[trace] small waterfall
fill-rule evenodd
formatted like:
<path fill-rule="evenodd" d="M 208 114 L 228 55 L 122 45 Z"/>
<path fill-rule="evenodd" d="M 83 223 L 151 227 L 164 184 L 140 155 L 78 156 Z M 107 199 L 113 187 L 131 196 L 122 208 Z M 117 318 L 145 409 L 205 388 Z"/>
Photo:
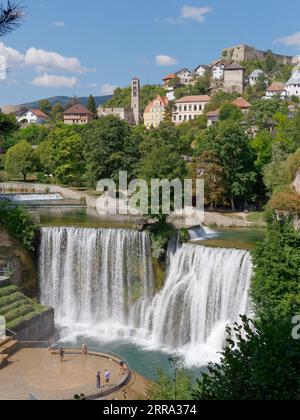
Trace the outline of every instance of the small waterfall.
<path fill-rule="evenodd" d="M 4 200 L 4 199 L 13 201 L 14 202 L 26 202 L 45 201 L 54 201 L 61 200 L 63 199 L 62 195 L 57 193 L 47 194 L 35 194 L 26 193 L 22 194 L 0 194 L 0 199 Z"/>
<path fill-rule="evenodd" d="M 168 270 L 164 287 L 158 294 L 154 294 L 154 285 L 152 272 L 150 240 L 148 234 L 129 230 L 119 230 L 63 228 L 44 228 L 41 233 L 40 262 L 40 286 L 42 303 L 55 308 L 57 324 L 67 326 L 73 331 L 81 331 L 82 335 L 92 334 L 101 340 L 130 339 L 153 348 L 164 348 L 169 351 L 176 350 L 185 354 L 190 363 L 205 363 L 221 350 L 224 342 L 226 324 L 237 321 L 240 314 L 249 314 L 249 291 L 252 268 L 250 254 L 245 251 L 226 249 L 217 249 L 191 244 L 169 248 Z"/>

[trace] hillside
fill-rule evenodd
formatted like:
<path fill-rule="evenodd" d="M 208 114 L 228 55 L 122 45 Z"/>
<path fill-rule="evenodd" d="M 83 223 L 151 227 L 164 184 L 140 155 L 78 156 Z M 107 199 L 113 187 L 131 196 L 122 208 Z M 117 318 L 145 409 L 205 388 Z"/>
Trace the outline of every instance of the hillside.
<path fill-rule="evenodd" d="M 49 98 L 45 98 L 45 100 L 47 100 L 53 105 L 59 102 L 63 107 L 67 105 L 67 103 L 71 101 L 73 99 L 72 97 L 64 96 L 56 96 Z M 97 96 L 95 97 L 94 98 L 97 106 L 98 106 L 106 102 L 112 98 L 112 96 Z M 44 99 L 41 98 L 41 99 L 31 102 L 25 103 L 18 106 L 24 107 L 37 108 L 38 108 L 39 101 Z M 77 97 L 78 101 L 83 105 L 86 106 L 88 101 L 88 97 Z"/>

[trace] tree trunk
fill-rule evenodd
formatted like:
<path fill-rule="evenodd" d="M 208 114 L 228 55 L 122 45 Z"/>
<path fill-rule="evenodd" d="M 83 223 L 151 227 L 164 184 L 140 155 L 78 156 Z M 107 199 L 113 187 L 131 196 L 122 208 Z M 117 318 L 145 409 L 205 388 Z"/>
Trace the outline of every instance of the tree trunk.
<path fill-rule="evenodd" d="M 27 175 L 25 174 L 23 174 L 23 179 L 25 183 L 27 179 Z"/>

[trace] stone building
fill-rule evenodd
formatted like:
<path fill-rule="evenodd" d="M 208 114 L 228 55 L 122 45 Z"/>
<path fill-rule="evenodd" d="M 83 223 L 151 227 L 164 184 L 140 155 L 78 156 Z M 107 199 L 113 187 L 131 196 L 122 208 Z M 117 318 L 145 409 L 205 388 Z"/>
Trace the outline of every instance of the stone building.
<path fill-rule="evenodd" d="M 127 122 L 131 125 L 136 125 L 140 124 L 141 120 L 141 113 L 140 90 L 140 81 L 138 78 L 134 78 L 131 83 L 131 107 L 129 108 L 122 107 L 118 108 L 113 108 L 109 107 L 105 108 L 100 105 L 97 110 L 98 116 L 100 118 L 112 115 L 121 119 Z"/>
<path fill-rule="evenodd" d="M 84 125 L 88 123 L 94 119 L 94 114 L 81 104 L 76 104 L 65 111 L 63 114 L 64 123 L 67 125 Z"/>
<path fill-rule="evenodd" d="M 241 64 L 235 63 L 233 63 L 226 66 L 225 65 L 224 72 L 224 91 L 228 92 L 229 93 L 238 93 L 242 94 L 244 93 L 245 81 L 245 68 L 240 65 Z"/>
<path fill-rule="evenodd" d="M 254 47 L 244 44 L 240 44 L 242 45 L 235 46 L 228 48 L 224 49 L 222 53 L 222 59 L 229 61 L 233 60 L 239 62 L 255 61 L 256 60 L 260 61 L 264 61 L 268 55 L 268 51 L 262 51 L 258 50 Z M 274 58 L 278 64 L 288 65 L 292 65 L 295 57 L 276 54 L 273 53 Z"/>

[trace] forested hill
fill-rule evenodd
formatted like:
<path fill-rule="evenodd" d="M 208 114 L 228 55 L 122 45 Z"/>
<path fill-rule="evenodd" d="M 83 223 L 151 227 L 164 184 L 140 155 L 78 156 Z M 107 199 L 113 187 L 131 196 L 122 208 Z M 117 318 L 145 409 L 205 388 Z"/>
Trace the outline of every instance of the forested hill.
<path fill-rule="evenodd" d="M 52 106 L 56 104 L 56 103 L 60 103 L 64 107 L 69 103 L 71 102 L 73 98 L 68 96 L 56 96 L 51 98 L 43 99 L 19 105 L 21 106 L 24 107 L 22 106 L 33 108 L 38 108 L 39 106 L 39 101 L 44 100 L 49 101 Z M 101 105 L 106 102 L 112 98 L 112 96 L 108 95 L 110 96 L 98 96 L 94 97 L 97 106 Z M 76 98 L 82 105 L 86 106 L 88 101 L 88 97 L 80 97 Z"/>

